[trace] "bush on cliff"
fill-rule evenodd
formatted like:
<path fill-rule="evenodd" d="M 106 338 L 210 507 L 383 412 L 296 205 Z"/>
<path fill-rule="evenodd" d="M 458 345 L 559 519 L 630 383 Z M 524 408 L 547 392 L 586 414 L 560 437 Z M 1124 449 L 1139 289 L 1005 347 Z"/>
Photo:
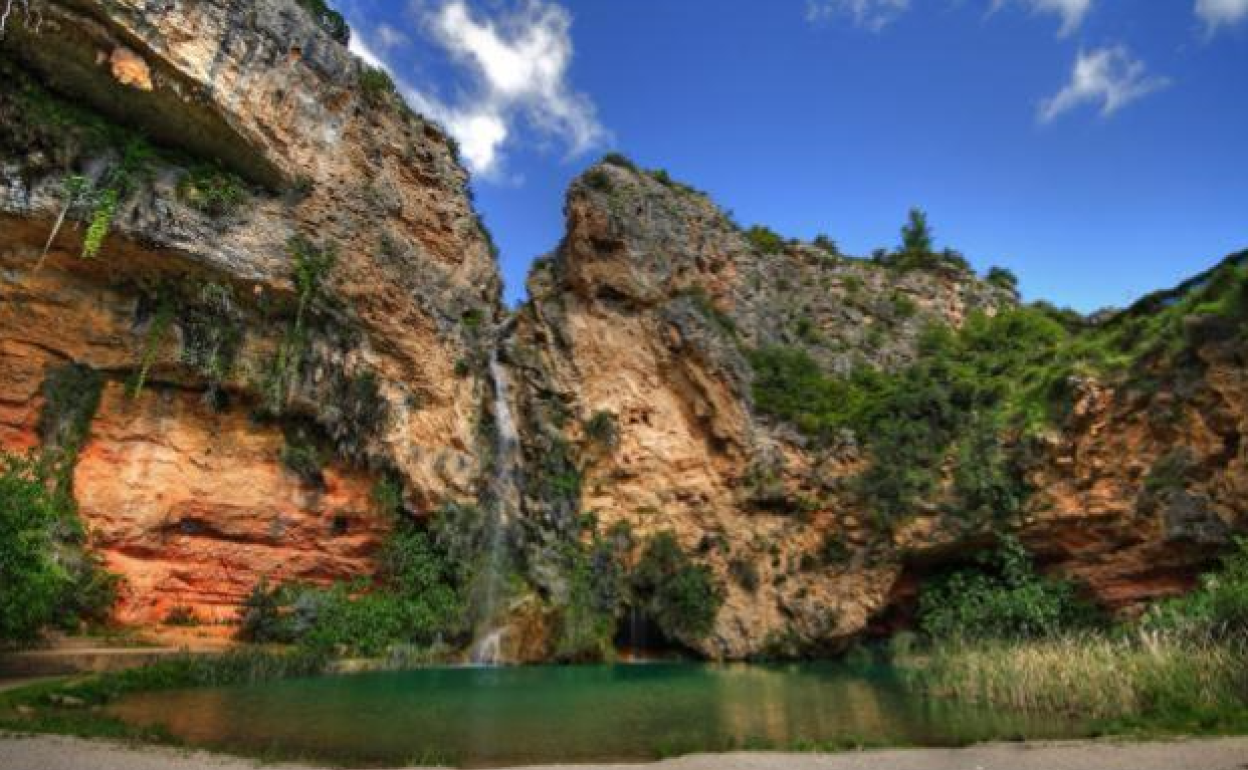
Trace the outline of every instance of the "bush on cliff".
<path fill-rule="evenodd" d="M 667 637 L 689 643 L 705 637 L 712 629 L 724 599 L 723 588 L 719 585 L 709 567 L 694 562 L 680 546 L 672 532 L 662 532 L 649 539 L 631 576 L 631 586 L 634 599 Z"/>
<path fill-rule="evenodd" d="M 0 454 L 0 643 L 25 643 L 34 640 L 42 628 L 56 617 L 59 602 L 70 583 L 69 576 L 54 558 L 54 531 L 63 514 L 58 501 L 49 490 L 49 480 L 46 467 L 32 459 Z"/>
<path fill-rule="evenodd" d="M 920 341 L 917 361 L 894 374 L 861 368 L 844 378 L 827 377 L 809 355 L 798 348 L 772 347 L 752 351 L 748 357 L 754 372 L 753 397 L 758 411 L 788 421 L 817 442 L 826 442 L 849 429 L 868 447 L 872 462 L 856 481 L 857 490 L 884 527 L 910 514 L 919 502 L 941 500 L 948 511 L 979 519 L 1005 518 L 1017 511 L 1027 494 L 1015 456 L 1006 440 L 1049 422 L 1058 414 L 1071 366 L 1067 331 L 1040 309 L 1016 308 L 992 316 L 972 315 L 958 332 L 942 326 L 929 327 Z M 949 463 L 953 469 L 952 485 L 943 498 L 937 494 L 941 480 L 937 470 Z"/>

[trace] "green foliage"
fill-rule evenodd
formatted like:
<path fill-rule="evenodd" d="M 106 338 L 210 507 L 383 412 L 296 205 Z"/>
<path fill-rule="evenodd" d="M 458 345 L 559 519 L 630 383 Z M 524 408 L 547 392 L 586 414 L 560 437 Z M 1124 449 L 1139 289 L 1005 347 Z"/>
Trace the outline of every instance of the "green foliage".
<path fill-rule="evenodd" d="M 747 239 L 756 250 L 764 254 L 781 253 L 786 246 L 784 238 L 766 226 L 757 225 L 746 230 L 744 234 Z"/>
<path fill-rule="evenodd" d="M 370 105 L 375 107 L 383 104 L 397 93 L 396 85 L 388 72 L 380 68 L 364 65 L 360 75 L 359 82 L 362 95 L 365 101 Z"/>
<path fill-rule="evenodd" d="M 730 336 L 735 337 L 738 332 L 735 322 L 732 317 L 718 308 L 703 287 L 696 286 L 682 292 L 683 296 L 687 297 L 702 316 L 714 326 Z"/>
<path fill-rule="evenodd" d="M 638 171 L 636 164 L 624 155 L 617 152 L 612 152 L 605 155 L 601 162 L 608 165 L 612 165 L 632 171 Z"/>
<path fill-rule="evenodd" d="M 371 492 L 372 501 L 377 511 L 383 515 L 396 518 L 402 514 L 403 508 L 403 490 L 401 482 L 391 474 L 382 474 L 375 483 Z"/>
<path fill-rule="evenodd" d="M 603 169 L 595 167 L 590 169 L 584 174 L 583 179 L 586 185 L 592 190 L 605 193 L 609 193 L 612 188 L 611 176 Z"/>
<path fill-rule="evenodd" d="M 614 413 L 608 410 L 600 410 L 593 413 L 584 425 L 584 433 L 592 441 L 605 448 L 612 449 L 619 443 L 619 432 L 618 419 Z"/>
<path fill-rule="evenodd" d="M 175 308 L 173 296 L 167 287 L 161 287 L 155 301 L 156 306 L 148 322 L 148 330 L 138 369 L 129 388 L 130 398 L 137 398 L 141 393 L 161 345 L 174 319 Z"/>
<path fill-rule="evenodd" d="M 841 536 L 830 532 L 822 538 L 817 554 L 818 560 L 824 566 L 834 566 L 846 564 L 852 556 L 849 548 Z"/>
<path fill-rule="evenodd" d="M 293 281 L 297 292 L 298 304 L 296 316 L 296 327 L 302 327 L 305 314 L 314 303 L 327 299 L 327 280 L 337 260 L 337 252 L 332 248 L 321 248 L 302 236 L 291 237 L 287 247 L 292 260 Z"/>
<path fill-rule="evenodd" d="M 89 217 L 81 254 L 82 258 L 87 259 L 95 258 L 99 254 L 106 236 L 111 228 L 119 201 L 119 191 L 110 188 L 101 191 L 95 195 L 93 204 Z"/>
<path fill-rule="evenodd" d="M 921 629 L 933 640 L 956 641 L 975 639 L 1030 639 L 1055 636 L 1066 631 L 1088 626 L 1093 617 L 1090 608 L 1078 599 L 1071 583 L 1046 578 L 1036 573 L 1030 556 L 1017 540 L 1006 538 L 995 552 L 981 555 L 977 567 L 959 570 L 928 583 L 920 595 L 919 621 Z"/>
<path fill-rule="evenodd" d="M 105 173 L 96 189 L 88 195 L 91 205 L 87 220 L 88 224 L 81 254 L 82 258 L 89 259 L 97 257 L 112 226 L 121 202 L 131 195 L 143 179 L 150 175 L 155 152 L 142 138 L 130 137 L 122 148 L 120 159 Z"/>
<path fill-rule="evenodd" d="M 1189 640 L 1222 639 L 1241 640 L 1248 639 L 1248 538 L 1236 538 L 1234 548 L 1222 557 L 1220 568 L 1203 576 L 1199 589 L 1183 597 L 1160 603 L 1151 608 L 1141 621 L 1141 626 L 1148 631 L 1170 633 Z"/>
<path fill-rule="evenodd" d="M 308 312 L 329 300 L 327 280 L 337 260 L 337 252 L 332 248 L 321 248 L 302 236 L 293 236 L 286 246 L 292 261 L 292 279 L 296 292 L 296 312 L 259 386 L 263 396 L 263 408 L 269 415 L 278 415 L 284 410 L 295 381 L 302 370 L 309 342 L 307 323 Z"/>
<path fill-rule="evenodd" d="M 328 453 L 322 448 L 315 431 L 308 425 L 295 423 L 284 427 L 285 442 L 280 454 L 283 465 L 307 484 L 321 488 L 324 484 L 323 468 L 326 462 Z"/>
<path fill-rule="evenodd" d="M 88 438 L 91 423 L 98 408 L 104 384 L 103 374 L 85 365 L 71 364 L 48 370 L 40 392 L 45 402 L 37 424 L 37 430 L 45 448 L 74 456 Z"/>
<path fill-rule="evenodd" d="M 917 502 L 936 500 L 938 470 L 951 459 L 955 476 L 945 508 L 975 518 L 1008 517 L 1017 511 L 1028 493 L 1016 458 L 1005 437 L 1030 431 L 1054 418 L 1071 366 L 1065 349 L 1070 335 L 1046 314 L 1030 308 L 1016 308 L 992 316 L 973 315 L 958 333 L 941 326 L 928 329 L 920 343 L 920 355 L 914 364 L 892 375 L 862 368 L 845 378 L 826 377 L 812 358 L 799 348 L 766 347 L 748 353 L 754 373 L 753 398 L 758 411 L 788 421 L 817 442 L 827 442 L 843 430 L 851 430 L 869 448 L 872 462 L 857 480 L 858 490 L 884 526 L 910 514 Z"/>
<path fill-rule="evenodd" d="M 345 46 L 350 42 L 350 29 L 344 17 L 338 12 L 329 7 L 325 0 L 297 0 L 298 4 L 308 12 L 317 25 L 333 39 Z"/>
<path fill-rule="evenodd" d="M 893 252 L 880 249 L 873 254 L 873 259 L 880 264 L 902 271 L 919 270 L 955 270 L 961 272 L 969 272 L 970 266 L 966 259 L 958 252 L 947 248 L 940 251 L 935 251 L 932 231 L 926 215 L 922 210 L 915 208 L 910 210 L 907 222 L 901 229 L 902 243 L 899 249 Z"/>
<path fill-rule="evenodd" d="M 688 643 L 705 637 L 712 629 L 724 598 L 723 590 L 708 567 L 694 562 L 681 548 L 672 532 L 663 532 L 652 537 L 647 543 L 631 576 L 633 598 L 667 637 Z"/>
<path fill-rule="evenodd" d="M 813 245 L 827 252 L 833 256 L 840 256 L 841 254 L 838 244 L 828 235 L 820 233 L 813 239 Z"/>
<path fill-rule="evenodd" d="M 63 515 L 58 499 L 49 490 L 46 466 L 32 459 L 0 454 L 0 586 L 0 644 L 26 643 L 35 639 L 42 628 L 56 617 L 59 602 L 70 583 L 69 577 L 54 557 L 54 530 Z"/>
<path fill-rule="evenodd" d="M 1186 447 L 1178 447 L 1172 449 L 1159 457 L 1151 467 L 1144 481 L 1144 487 L 1146 491 L 1155 493 L 1171 490 L 1181 490 L 1188 487 L 1190 475 L 1195 463 L 1191 450 Z"/>
<path fill-rule="evenodd" d="M 555 659 L 566 662 L 584 662 L 610 659 L 614 654 L 612 643 L 617 619 L 626 604 L 628 588 L 624 559 L 633 542 L 627 529 L 616 528 L 603 536 L 591 525 L 592 537 L 587 546 L 578 543 L 566 549 L 567 597 L 560 608 Z"/>
<path fill-rule="evenodd" d="M 908 214 L 908 220 L 901 230 L 903 252 L 915 254 L 927 254 L 933 252 L 933 235 L 925 212 L 917 208 L 911 208 Z"/>
<path fill-rule="evenodd" d="M 247 190 L 243 181 L 236 175 L 214 164 L 197 164 L 188 170 L 178 182 L 177 194 L 186 204 L 212 217 L 223 217 L 235 213 L 247 200 Z"/>
<path fill-rule="evenodd" d="M 990 284 L 1006 290 L 1017 295 L 1019 283 L 1016 275 L 1009 269 L 997 266 L 991 266 L 986 275 L 985 280 Z"/>
<path fill-rule="evenodd" d="M 183 308 L 178 323 L 182 331 L 182 361 L 196 370 L 206 381 L 208 386 L 207 397 L 212 404 L 219 404 L 223 397 L 223 387 L 233 371 L 238 354 L 242 346 L 245 330 L 233 288 L 227 284 L 208 282 L 200 286 L 196 300 Z"/>
<path fill-rule="evenodd" d="M 472 569 L 458 560 L 449 545 L 409 521 L 402 521 L 381 550 L 381 568 L 374 583 L 338 583 L 327 588 L 293 584 L 271 587 L 264 580 L 256 586 L 243 607 L 239 637 L 245 641 L 294 644 L 315 652 L 376 656 L 401 646 L 426 647 L 464 637 L 465 628 L 464 578 Z"/>

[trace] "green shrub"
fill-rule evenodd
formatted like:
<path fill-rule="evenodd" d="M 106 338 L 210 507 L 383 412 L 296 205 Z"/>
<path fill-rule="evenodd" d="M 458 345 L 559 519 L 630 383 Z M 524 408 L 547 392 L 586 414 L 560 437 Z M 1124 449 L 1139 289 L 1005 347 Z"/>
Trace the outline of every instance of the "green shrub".
<path fill-rule="evenodd" d="M 59 501 L 49 490 L 47 466 L 33 459 L 0 453 L 0 587 L 0 645 L 32 642 L 42 629 L 56 618 L 60 601 L 71 584 L 69 577 L 54 555 L 54 530 L 64 514 Z"/>
<path fill-rule="evenodd" d="M 921 337 L 917 361 L 900 371 L 887 373 L 861 368 L 844 378 L 827 377 L 809 355 L 798 348 L 768 347 L 747 352 L 754 375 L 752 393 L 757 411 L 787 421 L 818 443 L 826 442 L 848 429 L 868 447 L 871 462 L 854 482 L 859 493 L 883 526 L 910 515 L 919 501 L 935 501 L 940 478 L 936 471 L 952 459 L 955 476 L 946 509 L 970 518 L 1007 518 L 1017 512 L 1029 491 L 1023 482 L 1021 465 L 1006 437 L 1025 432 L 1052 420 L 1058 409 L 1056 394 L 1071 370 L 1067 331 L 1042 312 L 1020 307 L 991 316 L 973 314 L 958 332 L 941 326 L 930 327 Z"/>
<path fill-rule="evenodd" d="M 693 562 L 682 549 L 672 533 L 664 532 L 653 536 L 647 543 L 631 577 L 633 598 L 667 637 L 691 644 L 706 636 L 712 630 L 724 597 L 722 588 L 715 579 L 709 567 Z"/>
<path fill-rule="evenodd" d="M 310 14 L 315 23 L 333 39 L 345 46 L 350 42 L 350 29 L 344 17 L 338 12 L 329 7 L 325 0 L 297 0 L 298 4 Z"/>
<path fill-rule="evenodd" d="M 461 640 L 466 632 L 465 579 L 472 567 L 456 561 L 454 552 L 414 524 L 403 520 L 387 540 L 381 552 L 380 569 L 374 582 L 339 583 L 326 587 L 291 584 L 271 587 L 262 579 L 245 602 L 238 637 L 251 642 L 296 644 L 316 652 L 378 656 L 400 646 L 429 647 L 444 641 Z"/>
<path fill-rule="evenodd" d="M 1017 540 L 1007 537 L 995 552 L 981 555 L 977 567 L 958 570 L 925 585 L 920 596 L 919 621 L 921 629 L 933 640 L 956 641 L 974 639 L 1027 639 L 1049 637 L 1088 625 L 1093 618 L 1092 610 L 1077 598 L 1074 588 L 1070 583 L 1043 577 L 1035 571 L 1030 556 Z"/>
<path fill-rule="evenodd" d="M 1010 292 L 1014 294 L 1018 294 L 1018 280 L 1016 275 L 1008 269 L 997 266 L 991 266 L 987 273 L 985 280 L 992 285 Z"/>
<path fill-rule="evenodd" d="M 285 442 L 279 455 L 283 465 L 307 484 L 319 487 L 324 485 L 323 469 L 326 462 L 326 455 L 313 431 L 310 427 L 299 424 L 285 426 L 284 433 Z"/>
<path fill-rule="evenodd" d="M 638 168 L 634 162 L 623 154 L 616 152 L 612 152 L 605 155 L 601 161 L 603 164 L 612 165 L 628 170 L 636 172 Z"/>
<path fill-rule="evenodd" d="M 925 212 L 917 208 L 910 208 L 907 223 L 901 228 L 903 252 L 915 254 L 924 254 L 931 253 L 933 249 L 933 235 Z"/>
<path fill-rule="evenodd" d="M 199 164 L 188 170 L 179 181 L 176 194 L 188 205 L 212 217 L 224 217 L 234 213 L 247 201 L 247 190 L 245 184 L 238 176 L 215 165 L 209 164 Z"/>
<path fill-rule="evenodd" d="M 1160 456 L 1153 464 L 1144 480 L 1144 490 L 1155 493 L 1171 490 L 1187 489 L 1195 462 L 1192 451 L 1186 447 L 1176 447 Z"/>
<path fill-rule="evenodd" d="M 817 555 L 820 564 L 824 566 L 833 566 L 842 565 L 848 562 L 852 555 L 850 549 L 841 536 L 835 533 L 830 532 L 825 534 L 820 544 Z"/>
<path fill-rule="evenodd" d="M 606 448 L 614 448 L 619 442 L 619 430 L 617 416 L 609 410 L 598 410 L 585 422 L 584 429 L 585 435 L 591 440 Z"/>
<path fill-rule="evenodd" d="M 816 235 L 813 241 L 814 246 L 823 250 L 834 256 L 840 256 L 841 253 L 835 240 L 823 233 Z"/>
<path fill-rule="evenodd" d="M 1145 630 L 1175 633 L 1183 638 L 1197 640 L 1248 639 L 1248 538 L 1237 538 L 1232 550 L 1223 557 L 1219 568 L 1203 576 L 1199 589 L 1183 597 L 1162 602 L 1149 609 L 1140 622 Z"/>
<path fill-rule="evenodd" d="M 92 259 L 98 256 L 105 240 L 111 229 L 121 204 L 138 188 L 139 184 L 151 175 L 151 164 L 156 153 L 141 137 L 133 136 L 125 140 L 120 152 L 120 159 L 105 172 L 97 186 L 87 196 L 91 204 L 81 255 L 85 259 Z"/>
<path fill-rule="evenodd" d="M 682 292 L 683 296 L 687 297 L 701 315 L 714 326 L 730 336 L 736 337 L 738 331 L 735 321 L 731 316 L 718 308 L 703 287 L 697 286 Z"/>
<path fill-rule="evenodd" d="M 631 538 L 626 529 L 614 529 L 605 536 L 600 535 L 595 526 L 591 526 L 592 538 L 588 545 L 575 544 L 564 550 L 568 585 L 567 599 L 559 609 L 558 634 L 556 638 L 555 659 L 565 662 L 584 662 L 608 660 L 615 654 L 612 643 L 617 620 L 624 607 L 628 589 L 623 557 L 631 546 Z"/>
<path fill-rule="evenodd" d="M 764 226 L 756 225 L 745 231 L 744 235 L 753 247 L 761 253 L 766 254 L 781 253 L 784 249 L 786 244 L 784 239 L 774 231 Z"/>
<path fill-rule="evenodd" d="M 380 68 L 364 65 L 360 74 L 359 82 L 362 95 L 365 101 L 372 106 L 380 106 L 397 93 L 396 85 L 388 72 Z"/>

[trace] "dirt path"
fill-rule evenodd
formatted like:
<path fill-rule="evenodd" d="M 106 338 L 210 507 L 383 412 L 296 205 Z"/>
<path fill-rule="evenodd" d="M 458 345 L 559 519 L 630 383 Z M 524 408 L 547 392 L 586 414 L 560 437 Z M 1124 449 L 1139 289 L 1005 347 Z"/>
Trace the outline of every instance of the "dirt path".
<path fill-rule="evenodd" d="M 960 749 L 889 750 L 828 755 L 749 753 L 690 756 L 647 765 L 597 765 L 563 766 L 561 770 L 623 770 L 627 768 L 651 770 L 1245 770 L 1248 766 L 1248 737 L 1149 743 L 1084 742 L 1020 744 L 992 744 Z M 119 744 L 58 737 L 20 737 L 0 734 L 0 770 L 252 770 L 258 766 L 254 762 L 193 752 L 153 748 L 132 748 Z M 292 770 L 312 770 L 303 765 L 268 766 Z M 557 770 L 554 766 L 530 770 Z"/>

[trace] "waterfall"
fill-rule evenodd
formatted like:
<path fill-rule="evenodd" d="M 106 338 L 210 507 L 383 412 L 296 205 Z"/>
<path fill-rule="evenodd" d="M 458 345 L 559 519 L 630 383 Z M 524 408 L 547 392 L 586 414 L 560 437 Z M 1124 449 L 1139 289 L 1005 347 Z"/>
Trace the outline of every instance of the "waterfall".
<path fill-rule="evenodd" d="M 521 495 L 521 459 L 519 438 L 510 402 L 510 385 L 507 372 L 495 351 L 491 351 L 489 363 L 489 372 L 494 392 L 494 413 L 496 440 L 485 522 L 487 538 L 483 572 L 480 578 L 475 637 L 471 655 L 473 664 L 496 665 L 502 662 L 502 642 L 506 634 L 505 614 L 501 618 L 499 603 L 507 582 L 508 554 L 508 532 L 512 521 L 519 511 Z"/>

